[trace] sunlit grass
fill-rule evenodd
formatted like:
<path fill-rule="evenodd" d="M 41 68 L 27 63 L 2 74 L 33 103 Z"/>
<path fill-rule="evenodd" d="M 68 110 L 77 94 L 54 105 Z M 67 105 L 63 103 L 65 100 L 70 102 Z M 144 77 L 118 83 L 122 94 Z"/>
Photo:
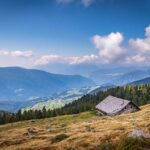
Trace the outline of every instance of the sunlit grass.
<path fill-rule="evenodd" d="M 93 112 L 87 112 L 79 114 L 62 116 L 51 118 L 36 120 L 24 121 L 10 124 L 2 125 L 0 127 L 0 150 L 25 150 L 29 149 L 44 150 L 50 149 L 51 150 L 62 150 L 73 149 L 77 150 L 92 149 L 96 150 L 100 149 L 100 145 L 110 143 L 116 143 L 122 138 L 127 135 L 134 129 L 138 129 L 142 130 L 147 133 L 150 133 L 150 104 L 145 106 L 141 107 L 141 111 L 134 113 L 117 116 L 113 117 L 103 116 L 98 116 Z M 28 135 L 28 128 L 34 129 L 36 133 L 31 136 Z"/>

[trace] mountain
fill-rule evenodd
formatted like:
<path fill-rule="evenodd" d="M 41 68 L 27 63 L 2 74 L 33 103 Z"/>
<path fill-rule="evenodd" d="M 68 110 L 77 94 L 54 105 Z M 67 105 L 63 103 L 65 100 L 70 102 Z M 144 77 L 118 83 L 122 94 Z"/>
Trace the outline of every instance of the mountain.
<path fill-rule="evenodd" d="M 46 109 L 51 109 L 63 107 L 64 105 L 69 103 L 80 98 L 84 95 L 88 94 L 95 94 L 96 89 L 97 90 L 99 91 L 104 89 L 103 87 L 99 86 L 87 86 L 89 87 L 76 88 L 69 90 L 63 92 L 59 94 L 53 95 L 53 97 L 49 98 L 46 99 L 48 100 L 43 100 L 39 98 L 39 102 L 35 103 L 37 104 L 31 104 L 27 106 L 29 107 L 23 108 L 23 110 L 27 110 L 31 109 L 36 110 L 42 110 L 43 107 L 46 107 Z M 94 90 L 94 93 L 93 92 Z"/>
<path fill-rule="evenodd" d="M 112 81 L 125 74 L 129 72 L 131 72 L 138 69 L 139 68 L 134 67 L 130 66 L 132 67 L 126 67 L 120 66 L 122 67 L 117 67 L 111 66 L 113 67 L 109 67 L 105 66 L 107 67 L 100 68 L 92 72 L 89 76 L 90 78 L 98 84 L 101 84 L 112 83 Z"/>
<path fill-rule="evenodd" d="M 118 68 L 100 69 L 94 72 L 90 75 L 90 78 L 97 83 L 101 84 L 105 84 L 107 83 L 115 85 L 124 85 L 132 82 L 138 80 L 145 78 L 150 76 L 150 70 L 146 67 L 140 68 L 142 67 L 137 68 L 131 67 L 128 68 L 124 67 L 120 68 L 120 67 Z"/>
<path fill-rule="evenodd" d="M 50 95 L 57 92 L 61 92 L 68 89 L 75 88 L 81 88 L 79 87 L 94 85 L 93 81 L 87 78 L 77 75 L 66 75 L 52 74 L 44 71 L 29 69 L 20 68 L 16 67 L 8 67 L 6 68 L 0 68 L 0 100 L 22 100 L 27 99 L 32 96 L 38 97 L 42 97 Z"/>
<path fill-rule="evenodd" d="M 28 107 L 21 109 L 24 110 L 30 110 L 28 109 L 37 110 L 42 110 L 44 106 L 47 110 L 50 109 L 54 109 L 63 107 L 66 104 L 68 104 L 74 101 L 79 99 L 83 96 L 89 94 L 94 95 L 101 91 L 106 91 L 106 90 L 111 88 L 115 86 L 111 85 L 104 85 L 100 86 L 96 85 L 97 86 L 91 86 L 73 89 L 65 91 L 59 94 L 53 95 L 53 97 L 49 98 L 46 99 L 48 100 L 44 100 L 40 99 L 42 100 L 39 99 L 39 103 L 38 101 L 37 103 L 33 105 L 30 102 L 30 106 L 29 104 Z"/>
<path fill-rule="evenodd" d="M 98 65 L 90 64 L 67 64 L 55 63 L 51 63 L 43 66 L 38 66 L 37 69 L 44 70 L 48 72 L 52 72 L 57 74 L 62 73 L 60 74 L 73 75 L 77 74 L 79 75 L 88 77 L 86 76 L 89 76 L 93 71 L 94 73 L 94 71 L 99 69 Z"/>
<path fill-rule="evenodd" d="M 113 81 L 115 83 L 113 84 L 119 85 L 123 85 L 136 81 L 150 76 L 150 70 L 134 70 L 136 71 L 129 72 L 122 75 L 118 77 L 118 78 Z"/>
<path fill-rule="evenodd" d="M 30 99 L 41 97 L 49 96 L 55 93 L 61 92 L 69 89 L 76 88 L 80 88 L 84 86 L 90 86 L 94 85 L 94 82 L 88 78 L 80 76 L 81 75 L 66 75 L 54 74 L 39 70 L 31 69 L 27 69 L 16 67 L 3 67 L 5 68 L 0 68 L 0 109 L 7 108 L 6 110 L 11 111 L 9 110 L 15 109 L 19 106 L 20 107 L 25 102 L 23 101 L 27 101 Z M 9 109 L 9 107 L 14 107 L 11 109 Z"/>
<path fill-rule="evenodd" d="M 149 84 L 150 82 L 150 77 L 147 78 L 145 78 L 141 80 L 135 81 L 129 84 L 134 85 L 147 84 Z"/>

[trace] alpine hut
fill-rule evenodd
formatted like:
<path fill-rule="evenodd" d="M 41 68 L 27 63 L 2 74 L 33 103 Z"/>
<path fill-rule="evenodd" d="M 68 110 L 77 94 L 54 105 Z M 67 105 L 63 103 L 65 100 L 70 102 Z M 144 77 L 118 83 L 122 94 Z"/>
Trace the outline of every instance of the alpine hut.
<path fill-rule="evenodd" d="M 123 99 L 112 96 L 109 96 L 107 97 L 97 105 L 96 104 L 96 109 L 98 109 L 99 113 L 103 115 L 106 115 L 111 116 L 123 114 L 128 113 L 134 112 L 140 110 L 140 108 L 134 104 L 134 103 L 128 100 Z"/>

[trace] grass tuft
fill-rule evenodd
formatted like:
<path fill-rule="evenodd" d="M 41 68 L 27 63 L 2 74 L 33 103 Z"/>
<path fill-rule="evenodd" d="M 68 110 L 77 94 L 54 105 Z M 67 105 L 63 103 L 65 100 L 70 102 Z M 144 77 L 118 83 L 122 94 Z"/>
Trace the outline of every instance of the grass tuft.
<path fill-rule="evenodd" d="M 117 149 L 118 150 L 142 150 L 142 142 L 139 138 L 135 138 L 130 137 L 122 139 L 120 143 L 118 144 Z"/>
<path fill-rule="evenodd" d="M 52 143 L 56 143 L 61 141 L 69 137 L 68 135 L 64 134 L 60 134 L 56 136 L 55 137 L 52 141 Z"/>

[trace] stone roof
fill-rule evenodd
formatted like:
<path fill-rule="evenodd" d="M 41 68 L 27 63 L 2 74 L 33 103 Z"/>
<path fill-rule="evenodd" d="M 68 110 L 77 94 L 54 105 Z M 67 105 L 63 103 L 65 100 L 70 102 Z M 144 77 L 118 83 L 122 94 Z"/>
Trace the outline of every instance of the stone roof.
<path fill-rule="evenodd" d="M 121 111 L 122 109 L 130 103 L 130 101 L 115 97 L 111 96 L 106 97 L 102 102 L 100 102 L 97 106 L 96 104 L 96 108 L 105 113 L 110 115 L 117 114 L 117 112 Z"/>

